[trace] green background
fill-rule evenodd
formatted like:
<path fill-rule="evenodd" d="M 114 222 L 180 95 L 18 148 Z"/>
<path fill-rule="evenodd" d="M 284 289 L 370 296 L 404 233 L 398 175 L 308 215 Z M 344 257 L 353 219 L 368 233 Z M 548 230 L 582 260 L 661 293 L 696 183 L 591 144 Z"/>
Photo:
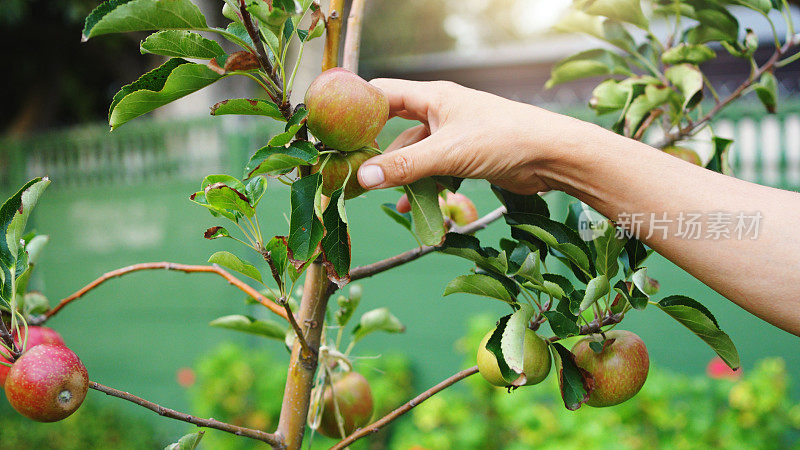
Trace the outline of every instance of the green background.
<path fill-rule="evenodd" d="M 52 238 L 37 270 L 37 286 L 55 303 L 105 272 L 139 262 L 162 261 L 203 265 L 211 253 L 225 248 L 265 269 L 255 253 L 233 242 L 207 241 L 201 235 L 208 226 L 225 225 L 188 200 L 210 166 L 238 177 L 244 161 L 270 132 L 269 128 L 254 122 L 204 121 L 178 125 L 140 121 L 109 134 L 103 127 L 90 127 L 4 144 L 11 158 L 1 191 L 22 183 L 23 164 L 40 157 L 45 172 L 54 178 L 36 211 L 32 227 Z M 185 393 L 175 380 L 178 369 L 192 365 L 208 349 L 230 339 L 268 348 L 279 354 L 286 354 L 283 344 L 208 327 L 208 322 L 221 315 L 247 313 L 269 317 L 261 308 L 245 305 L 243 294 L 213 274 L 187 274 L 160 270 L 133 273 L 107 282 L 71 305 L 49 322 L 83 360 L 93 380 L 127 391 L 180 411 L 189 409 Z M 419 389 L 433 384 L 462 368 L 462 358 L 454 349 L 454 342 L 466 332 L 466 319 L 480 312 L 507 315 L 507 306 L 499 301 L 466 295 L 440 296 L 447 282 L 470 269 L 469 262 L 445 255 L 434 254 L 362 282 L 365 291 L 359 312 L 387 305 L 408 328 L 404 335 L 374 335 L 357 346 L 355 355 L 367 357 L 398 351 L 411 355 L 418 370 Z M 797 338 L 748 314 L 656 254 L 648 263 L 648 273 L 662 284 L 658 297 L 686 293 L 708 306 L 737 345 L 745 372 L 765 356 L 780 356 L 786 360 L 790 373 L 800 373 L 800 355 Z M 630 312 L 624 326 L 640 335 L 648 344 L 652 365 L 685 373 L 702 373 L 714 354 L 702 341 L 656 308 Z M 379 210 L 382 203 L 397 201 L 397 191 L 371 192 L 348 203 L 347 209 L 352 229 L 353 265 L 367 264 L 415 247 L 413 237 Z M 258 212 L 265 236 L 287 233 L 288 187 L 271 180 Z M 166 152 L 170 140 L 181 139 L 199 131 L 221 138 L 222 154 L 203 158 L 202 139 L 192 144 L 199 155 L 191 158 Z M 482 215 L 499 206 L 485 181 L 466 181 L 460 191 L 472 198 Z M 91 391 L 89 402 L 114 401 L 134 414 L 152 418 L 165 433 L 177 434 L 186 429 L 186 424 L 159 418 L 150 412 Z M 501 220 L 478 235 L 484 245 L 493 245 L 509 231 Z M 383 132 L 380 141 L 382 149 L 408 123 L 394 120 Z M 548 196 L 554 217 L 565 216 L 566 197 L 558 193 Z M 88 151 L 106 163 L 91 167 L 83 155 Z M 282 369 L 264 377 L 286 377 Z M 748 267 L 742 266 L 741 276 L 748 276 Z M 134 154 L 132 158 L 107 156 Z"/>

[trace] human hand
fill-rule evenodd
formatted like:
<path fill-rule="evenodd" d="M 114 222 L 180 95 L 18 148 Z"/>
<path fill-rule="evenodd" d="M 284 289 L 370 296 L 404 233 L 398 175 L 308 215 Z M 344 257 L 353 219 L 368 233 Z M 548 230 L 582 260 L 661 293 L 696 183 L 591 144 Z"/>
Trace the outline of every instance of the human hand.
<path fill-rule="evenodd" d="M 551 189 L 549 182 L 553 177 L 553 170 L 568 152 L 571 140 L 586 123 L 538 108 L 447 82 L 420 82 L 392 79 L 374 79 L 371 83 L 383 90 L 390 100 L 390 115 L 419 121 L 422 123 L 401 133 L 383 154 L 370 159 L 361 166 L 358 173 L 359 182 L 367 189 L 384 188 L 407 184 L 422 178 L 434 175 L 450 175 L 459 177 L 485 179 L 508 190 L 522 194 L 531 194 Z"/>

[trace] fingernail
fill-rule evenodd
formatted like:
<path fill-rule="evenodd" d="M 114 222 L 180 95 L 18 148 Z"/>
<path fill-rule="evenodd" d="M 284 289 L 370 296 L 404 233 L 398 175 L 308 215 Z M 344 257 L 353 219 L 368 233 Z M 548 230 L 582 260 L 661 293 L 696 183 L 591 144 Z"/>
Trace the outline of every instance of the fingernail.
<path fill-rule="evenodd" d="M 381 167 L 377 165 L 368 165 L 366 166 L 362 166 L 359 170 L 359 178 L 363 186 L 367 188 L 371 188 L 377 186 L 385 182 L 385 177 L 383 171 Z"/>

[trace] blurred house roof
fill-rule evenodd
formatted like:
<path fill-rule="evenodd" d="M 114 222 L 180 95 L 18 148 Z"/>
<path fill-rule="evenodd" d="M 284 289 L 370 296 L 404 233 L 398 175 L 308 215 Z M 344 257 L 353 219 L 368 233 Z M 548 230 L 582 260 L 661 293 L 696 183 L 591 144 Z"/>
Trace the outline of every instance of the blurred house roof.
<path fill-rule="evenodd" d="M 370 77 L 384 76 L 420 80 L 448 80 L 510 98 L 531 103 L 585 103 L 597 80 L 583 80 L 570 83 L 545 91 L 543 87 L 550 74 L 550 69 L 555 62 L 567 56 L 590 48 L 611 47 L 601 41 L 584 35 L 549 33 L 528 41 L 511 43 L 493 47 L 396 57 L 366 61 L 362 64 L 364 75 Z M 704 71 L 716 83 L 722 83 L 721 92 L 725 92 L 728 85 L 732 88 L 749 69 L 747 62 L 732 56 L 718 46 L 719 57 L 703 66 Z M 771 55 L 774 44 L 773 34 L 768 21 L 760 14 L 744 7 L 731 7 L 732 11 L 739 21 L 741 29 L 750 28 L 755 31 L 762 48 L 755 55 L 757 61 L 762 61 Z M 798 91 L 798 76 L 800 64 L 795 62 L 777 73 L 784 89 L 793 92 Z M 773 11 L 770 15 L 779 36 L 786 36 L 786 25 L 779 12 Z M 669 23 L 653 23 L 653 33 L 664 41 L 671 31 Z M 645 35 L 642 30 L 631 28 L 630 33 L 640 42 Z M 794 17 L 800 17 L 800 9 L 792 7 Z"/>

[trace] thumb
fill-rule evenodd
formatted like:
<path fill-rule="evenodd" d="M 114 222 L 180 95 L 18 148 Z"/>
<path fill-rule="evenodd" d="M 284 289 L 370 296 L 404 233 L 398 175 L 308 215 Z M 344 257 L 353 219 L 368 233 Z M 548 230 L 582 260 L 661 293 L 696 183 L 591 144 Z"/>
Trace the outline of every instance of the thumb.
<path fill-rule="evenodd" d="M 358 170 L 358 178 L 360 185 L 367 189 L 380 189 L 409 184 L 422 178 L 442 173 L 443 163 L 440 149 L 436 144 L 438 140 L 433 135 L 415 144 L 371 158 L 363 163 Z"/>

